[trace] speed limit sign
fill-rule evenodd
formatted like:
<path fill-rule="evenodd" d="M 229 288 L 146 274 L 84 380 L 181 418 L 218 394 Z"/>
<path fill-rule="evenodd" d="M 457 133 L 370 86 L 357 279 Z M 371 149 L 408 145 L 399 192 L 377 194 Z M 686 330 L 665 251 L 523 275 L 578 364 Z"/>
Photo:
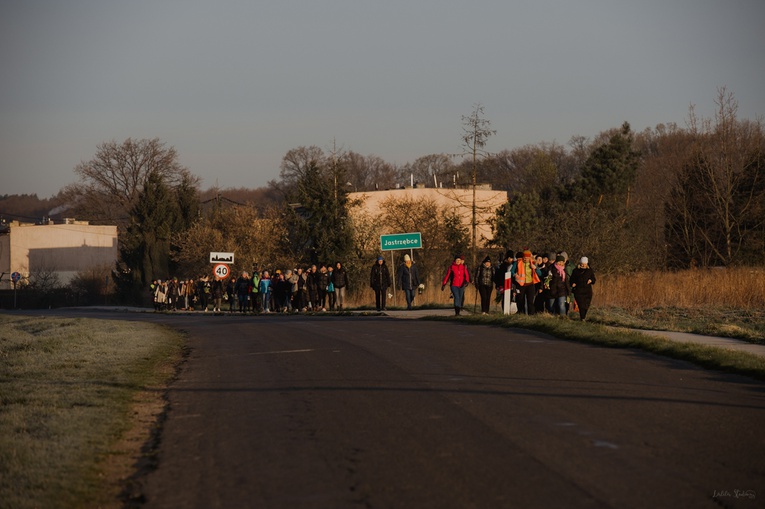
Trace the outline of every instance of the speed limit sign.
<path fill-rule="evenodd" d="M 214 266 L 213 271 L 216 278 L 220 279 L 224 279 L 228 277 L 230 270 L 228 264 L 219 263 Z"/>

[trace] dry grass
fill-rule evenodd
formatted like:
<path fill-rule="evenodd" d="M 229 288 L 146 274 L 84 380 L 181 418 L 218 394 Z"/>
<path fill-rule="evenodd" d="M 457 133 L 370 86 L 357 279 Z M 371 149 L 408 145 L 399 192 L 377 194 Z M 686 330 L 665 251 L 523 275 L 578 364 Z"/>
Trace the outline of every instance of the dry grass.
<path fill-rule="evenodd" d="M 599 323 L 636 328 L 686 332 L 743 339 L 752 342 L 765 344 L 765 268 L 734 268 L 726 269 L 692 270 L 676 272 L 647 272 L 613 276 L 599 275 L 594 292 L 593 306 L 588 318 Z M 450 307 L 449 291 L 440 292 L 440 284 L 428 286 L 414 301 L 417 307 Z M 374 294 L 367 287 L 361 295 L 349 301 L 349 307 L 369 309 L 374 307 Z M 471 286 L 466 290 L 465 307 L 471 310 L 477 301 L 475 287 Z M 402 308 L 405 303 L 403 292 L 397 291 L 395 303 L 389 298 L 388 308 Z M 491 310 L 499 311 L 494 303 Z"/>
<path fill-rule="evenodd" d="M 737 268 L 729 269 L 691 270 L 673 273 L 641 273 L 624 276 L 603 277 L 599 279 L 590 317 L 600 323 L 638 328 L 686 332 L 716 336 L 737 338 L 760 344 L 765 344 L 765 269 Z"/>
<path fill-rule="evenodd" d="M 747 310 L 765 309 L 765 268 L 716 269 L 673 272 L 644 272 L 625 275 L 599 276 L 595 289 L 594 306 L 616 307 L 634 310 L 661 307 L 697 308 L 712 306 L 723 306 Z M 442 292 L 439 284 L 430 284 L 416 299 L 416 305 L 447 306 L 451 305 L 448 288 Z M 366 287 L 362 292 L 349 302 L 350 306 L 374 306 L 374 293 Z M 465 302 L 469 307 L 477 300 L 475 289 L 472 285 L 466 291 Z M 405 304 L 404 293 L 398 290 L 395 297 L 395 306 L 400 307 Z M 389 299 L 389 305 L 394 306 L 393 299 Z"/>
<path fill-rule="evenodd" d="M 676 272 L 646 272 L 617 276 L 602 276 L 597 283 L 594 305 L 611 306 L 629 309 L 642 309 L 660 307 L 694 308 L 723 306 L 741 309 L 765 309 L 765 268 L 739 268 L 721 269 L 691 270 Z"/>

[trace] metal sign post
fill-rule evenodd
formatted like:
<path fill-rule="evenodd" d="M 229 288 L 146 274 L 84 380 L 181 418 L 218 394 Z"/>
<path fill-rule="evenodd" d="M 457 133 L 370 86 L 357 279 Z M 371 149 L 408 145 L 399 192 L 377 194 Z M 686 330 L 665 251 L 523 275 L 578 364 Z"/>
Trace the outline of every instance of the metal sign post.
<path fill-rule="evenodd" d="M 21 278 L 21 274 L 18 272 L 13 272 L 11 275 L 11 279 L 13 284 L 14 296 L 13 309 L 17 309 L 17 285 Z"/>

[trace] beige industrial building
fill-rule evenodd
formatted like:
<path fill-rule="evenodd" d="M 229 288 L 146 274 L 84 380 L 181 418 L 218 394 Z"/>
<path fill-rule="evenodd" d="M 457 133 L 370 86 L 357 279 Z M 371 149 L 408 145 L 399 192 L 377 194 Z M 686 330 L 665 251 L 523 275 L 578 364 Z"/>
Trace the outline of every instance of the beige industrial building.
<path fill-rule="evenodd" d="M 453 210 L 461 218 L 462 224 L 470 230 L 472 225 L 473 193 L 472 187 L 460 188 L 427 188 L 420 184 L 413 187 L 377 191 L 357 192 L 349 193 L 349 199 L 362 201 L 359 210 L 374 217 L 381 213 L 381 204 L 390 199 L 414 201 L 432 200 L 437 206 Z M 476 237 L 478 246 L 485 246 L 488 240 L 493 238 L 490 221 L 494 216 L 498 208 L 507 202 L 507 192 L 493 190 L 487 185 L 481 185 L 476 187 L 475 196 L 476 220 Z M 384 231 L 383 234 L 404 232 L 390 232 Z"/>
<path fill-rule="evenodd" d="M 4 225 L 0 233 L 0 289 L 11 289 L 11 273 L 19 272 L 23 284 L 36 274 L 55 274 L 62 285 L 69 283 L 80 271 L 99 266 L 108 266 L 113 267 L 118 257 L 117 226 L 101 226 L 91 225 L 84 221 L 66 219 L 63 223 L 55 224 L 51 222 L 41 225 L 19 223 L 15 221 Z"/>

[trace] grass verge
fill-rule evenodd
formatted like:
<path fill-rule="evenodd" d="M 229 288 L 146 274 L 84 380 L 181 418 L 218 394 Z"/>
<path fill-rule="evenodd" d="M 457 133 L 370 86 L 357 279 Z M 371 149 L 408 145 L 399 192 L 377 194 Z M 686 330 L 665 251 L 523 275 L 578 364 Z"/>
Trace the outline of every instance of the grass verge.
<path fill-rule="evenodd" d="M 748 353 L 733 351 L 722 348 L 690 343 L 675 342 L 635 331 L 616 329 L 612 326 L 576 320 L 563 320 L 547 315 L 516 315 L 508 316 L 497 314 L 488 315 L 463 315 L 459 317 L 428 317 L 429 320 L 453 320 L 464 323 L 533 330 L 545 333 L 557 338 L 601 346 L 637 349 L 667 357 L 690 362 L 705 368 L 743 375 L 765 381 L 765 358 Z"/>
<path fill-rule="evenodd" d="M 725 306 L 712 306 L 688 308 L 669 306 L 663 306 L 643 309 L 630 309 L 615 307 L 595 308 L 587 318 L 602 324 L 641 329 L 674 331 L 740 339 L 757 344 L 765 344 L 765 310 L 757 309 L 744 309 Z"/>
<path fill-rule="evenodd" d="M 0 506 L 17 508 L 120 507 L 122 503 L 119 498 L 124 480 L 131 472 L 142 444 L 148 436 L 146 419 L 155 417 L 137 410 L 151 400 L 155 407 L 182 354 L 183 337 L 167 329 L 147 323 L 85 319 L 0 315 L 0 493 Z"/>

